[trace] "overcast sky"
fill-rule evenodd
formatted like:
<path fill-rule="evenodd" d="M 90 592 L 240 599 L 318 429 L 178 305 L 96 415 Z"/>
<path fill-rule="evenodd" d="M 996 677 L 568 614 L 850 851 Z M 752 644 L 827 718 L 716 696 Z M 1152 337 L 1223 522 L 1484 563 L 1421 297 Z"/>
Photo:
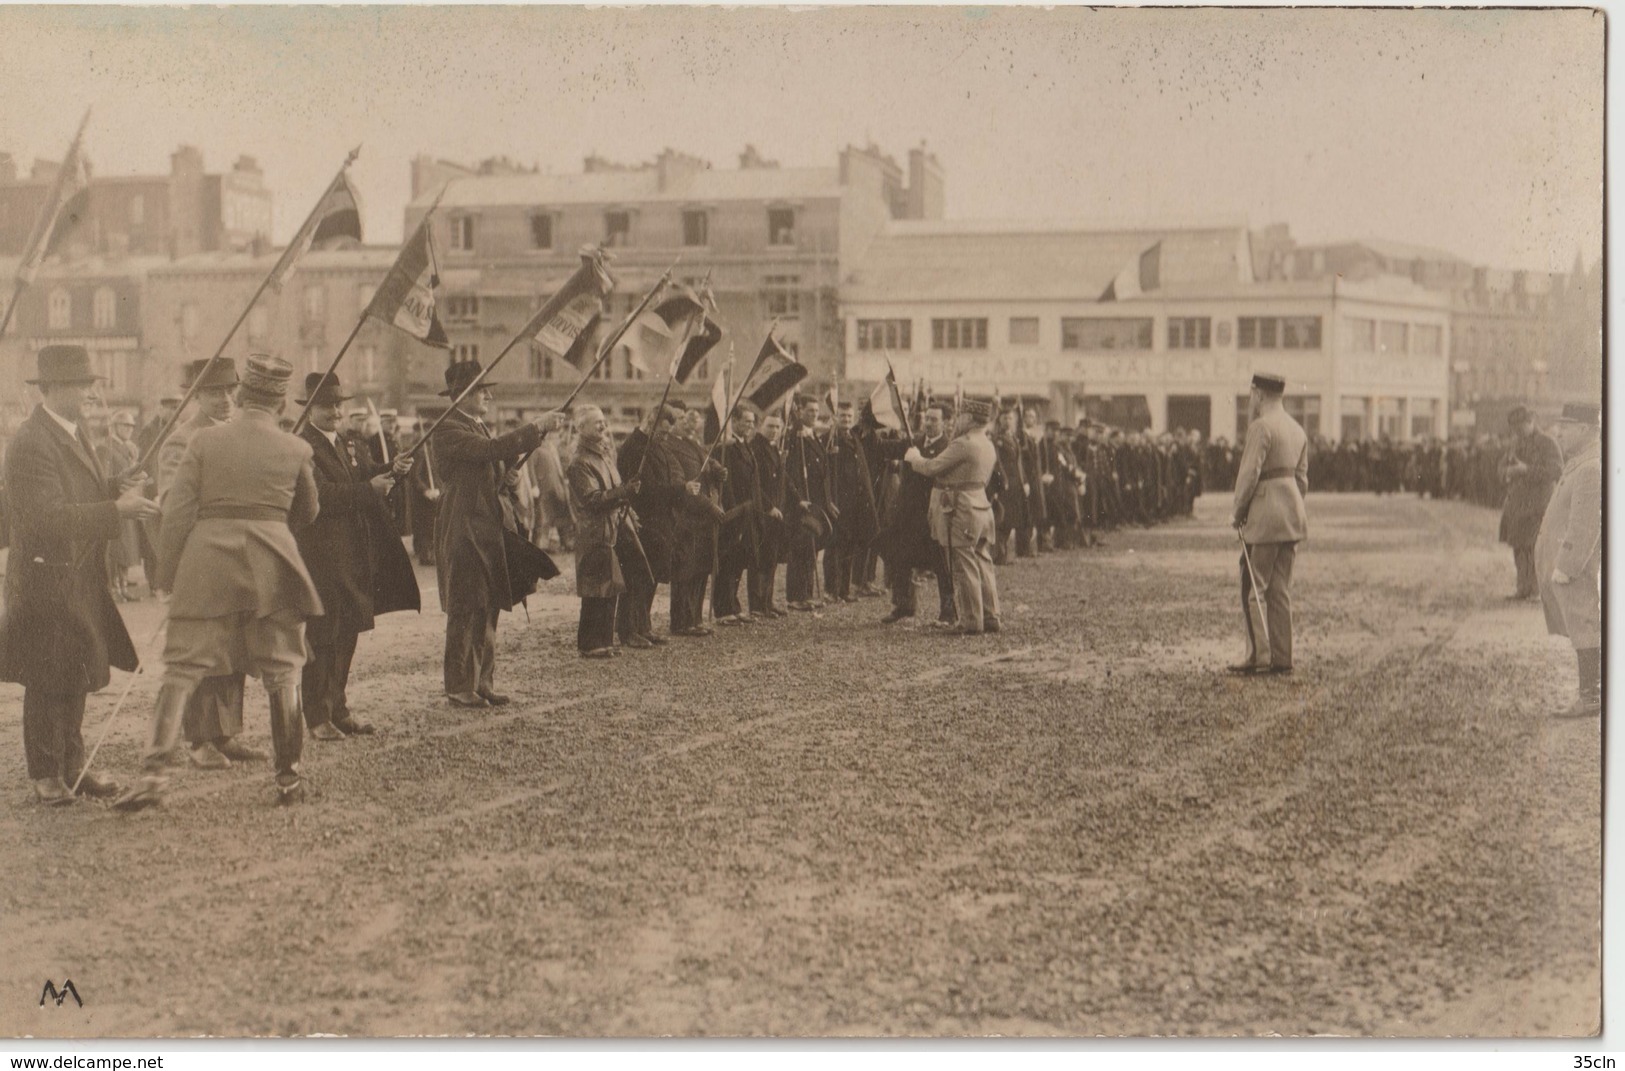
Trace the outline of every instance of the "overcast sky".
<path fill-rule="evenodd" d="M 8 98 L 0 124 L 0 147 L 21 159 L 58 158 L 86 103 L 95 106 L 86 146 L 99 174 L 164 172 L 176 144 L 195 143 L 213 171 L 248 153 L 259 159 L 276 196 L 276 240 L 286 240 L 351 145 L 365 143 L 355 170 L 370 241 L 399 241 L 410 157 L 420 152 L 465 161 L 502 154 L 555 171 L 578 171 L 587 152 L 637 162 L 670 145 L 729 168 L 746 142 L 786 165 L 833 165 L 841 146 L 873 140 L 900 160 L 923 139 L 946 167 L 951 218 L 1065 217 L 1140 224 L 1215 219 L 1289 223 L 1300 241 L 1370 236 L 1444 247 L 1478 263 L 1567 270 L 1579 249 L 1589 262 L 1601 255 L 1603 18 L 1590 12 L 1216 11 L 977 9 L 872 9 L 270 8 L 113 9 L 0 7 Z"/>

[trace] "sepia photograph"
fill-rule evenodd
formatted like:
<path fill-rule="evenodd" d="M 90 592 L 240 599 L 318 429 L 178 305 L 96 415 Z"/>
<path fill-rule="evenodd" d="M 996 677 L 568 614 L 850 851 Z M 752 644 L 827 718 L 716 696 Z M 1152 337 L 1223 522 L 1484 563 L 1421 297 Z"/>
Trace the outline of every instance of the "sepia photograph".
<path fill-rule="evenodd" d="M 7 96 L 0 141 L 0 1039 L 489 1038 L 1227 1038 L 1590 1039 L 1603 1031 L 1604 11 L 1598 9 L 530 6 L 42 6 L 0 5 Z"/>

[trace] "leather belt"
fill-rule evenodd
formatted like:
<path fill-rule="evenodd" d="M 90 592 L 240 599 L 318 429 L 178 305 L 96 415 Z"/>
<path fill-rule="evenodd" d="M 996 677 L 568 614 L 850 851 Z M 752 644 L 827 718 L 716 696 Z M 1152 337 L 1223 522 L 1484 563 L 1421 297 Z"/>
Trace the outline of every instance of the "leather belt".
<path fill-rule="evenodd" d="M 1295 469 L 1283 467 L 1274 468 L 1264 469 L 1259 476 L 1260 481 L 1275 479 L 1295 477 Z"/>
<path fill-rule="evenodd" d="M 967 491 L 985 489 L 985 484 L 972 481 L 965 482 L 937 484 L 938 490 L 953 491 Z"/>
<path fill-rule="evenodd" d="M 238 506 L 215 505 L 200 508 L 197 515 L 199 521 L 205 520 L 222 519 L 260 521 L 276 521 L 287 522 L 287 510 L 271 506 L 246 505 Z"/>

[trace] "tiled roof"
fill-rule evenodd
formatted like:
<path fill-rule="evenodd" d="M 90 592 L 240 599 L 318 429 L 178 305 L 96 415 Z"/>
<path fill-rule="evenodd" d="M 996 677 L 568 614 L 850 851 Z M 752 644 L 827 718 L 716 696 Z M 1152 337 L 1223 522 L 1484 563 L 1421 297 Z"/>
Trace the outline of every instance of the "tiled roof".
<path fill-rule="evenodd" d="M 661 191 L 657 172 L 652 169 L 563 174 L 523 174 L 462 177 L 450 182 L 440 203 L 442 209 L 499 206 L 547 206 L 567 204 L 619 204 L 623 203 L 793 199 L 838 197 L 842 191 L 837 168 L 756 168 L 741 170 L 705 170 L 677 175 L 669 189 Z M 437 190 L 430 190 L 412 202 L 412 207 L 424 207 L 433 201 Z"/>
<path fill-rule="evenodd" d="M 1165 228 L 1110 228 L 1062 222 L 970 223 L 890 223 L 844 281 L 844 297 L 852 301 L 1033 300 L 1096 299 L 1119 272 L 1155 243 L 1162 241 L 1161 277 L 1164 286 L 1206 282 L 1242 283 L 1252 280 L 1247 228 L 1242 224 Z"/>

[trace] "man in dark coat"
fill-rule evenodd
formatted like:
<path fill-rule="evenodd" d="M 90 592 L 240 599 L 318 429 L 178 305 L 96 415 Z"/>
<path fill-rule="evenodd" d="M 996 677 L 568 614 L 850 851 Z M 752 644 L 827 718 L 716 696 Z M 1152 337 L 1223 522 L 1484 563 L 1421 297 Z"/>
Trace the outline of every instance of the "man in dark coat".
<path fill-rule="evenodd" d="M 789 531 L 786 570 L 786 598 L 790 610 L 811 611 L 823 605 L 823 601 L 815 598 L 818 547 L 829 540 L 831 534 L 825 452 L 816 435 L 818 402 L 810 396 L 796 394 L 793 411 L 796 425 L 790 432 L 785 457 L 786 490 L 784 511 Z"/>
<path fill-rule="evenodd" d="M 866 552 L 879 526 L 872 476 L 863 445 L 857 433 L 854 407 L 851 402 L 839 402 L 827 450 L 830 496 L 834 509 L 833 535 L 824 562 L 825 595 L 832 601 L 857 602 L 853 587 L 862 588 L 866 583 L 865 572 Z"/>
<path fill-rule="evenodd" d="M 304 404 L 309 403 L 309 420 L 301 435 L 312 448 L 319 507 L 317 520 L 296 534 L 296 541 L 322 602 L 322 613 L 307 620 L 306 634 L 311 656 L 302 669 L 304 716 L 313 738 L 330 741 L 374 733 L 372 724 L 354 719 L 347 702 L 347 684 L 360 632 L 372 630 L 376 613 L 419 607 L 415 574 L 395 532 L 386 497 L 393 483 L 411 469 L 413 459 L 396 454 L 388 466 L 357 450 L 348 449 L 340 433 L 341 405 L 347 400 L 337 376 L 315 372 L 306 376 Z"/>
<path fill-rule="evenodd" d="M 1080 509 L 1080 491 L 1084 480 L 1071 445 L 1062 434 L 1059 422 L 1050 421 L 1045 423 L 1045 435 L 1043 443 L 1045 471 L 1051 478 L 1045 486 L 1046 506 L 1046 519 L 1051 531 L 1050 546 L 1054 549 L 1066 549 L 1081 546 Z"/>
<path fill-rule="evenodd" d="M 952 580 L 945 548 L 931 535 L 930 510 L 934 480 L 903 464 L 895 502 L 876 541 L 885 565 L 886 581 L 891 590 L 891 612 L 881 620 L 888 625 L 917 614 L 914 574 L 917 569 L 931 572 L 936 578 L 939 596 L 938 624 L 951 625 L 955 620 Z M 920 456 L 932 460 L 949 444 L 947 404 L 934 402 L 922 413 L 919 440 L 916 444 L 900 438 L 881 442 L 883 456 L 900 462 L 910 448 L 917 446 Z"/>
<path fill-rule="evenodd" d="M 494 691 L 495 638 L 499 615 L 515 605 L 514 576 L 505 533 L 518 536 L 512 505 L 503 497 L 510 464 L 541 443 L 545 429 L 558 425 L 558 414 L 545 414 L 500 437 L 493 437 L 484 420 L 493 405 L 490 387 L 482 382 L 441 423 L 431 438 L 441 492 L 436 521 L 436 561 L 440 601 L 448 620 L 442 677 L 448 701 L 460 707 L 477 708 L 506 704 L 509 698 Z M 481 375 L 478 361 L 455 362 L 446 369 L 443 396 L 454 399 Z"/>
<path fill-rule="evenodd" d="M 721 469 L 714 461 L 707 461 L 707 451 L 701 439 L 704 426 L 704 410 L 691 409 L 680 419 L 666 444 L 675 463 L 666 467 L 665 482 L 673 503 L 673 548 L 671 591 L 671 634 L 697 638 L 712 634 L 713 630 L 703 623 L 704 595 L 717 551 L 718 527 L 723 511 L 716 501 L 720 493 Z"/>
<path fill-rule="evenodd" d="M 996 538 L 992 551 L 994 564 L 1002 564 L 1008 560 L 1012 542 L 1016 543 L 1016 552 L 1020 553 L 1025 545 L 1020 534 L 1026 532 L 1028 525 L 1027 497 L 1031 488 L 1023 461 L 1017 412 L 1007 408 L 999 417 L 1000 425 L 992 440 L 996 451 L 996 468 L 1002 480 L 1003 490 L 996 496 L 993 505 L 996 522 Z"/>
<path fill-rule="evenodd" d="M 761 531 L 763 511 L 755 454 L 750 445 L 755 433 L 756 414 L 746 401 L 736 407 L 731 426 L 716 449 L 716 456 L 723 469 L 721 504 L 727 515 L 718 533 L 718 572 L 712 587 L 713 617 L 718 625 L 737 625 L 751 622 L 753 617 L 740 602 L 739 582 L 748 570 L 759 570 L 763 541 Z"/>
<path fill-rule="evenodd" d="M 117 474 L 103 471 L 78 424 L 96 379 L 87 351 L 77 346 L 47 346 L 38 353 L 38 377 L 28 380 L 44 397 L 10 442 L 5 459 L 6 514 L 10 519 L 10 552 L 0 624 L 0 679 L 23 685 L 23 736 L 29 776 L 38 800 L 51 805 L 70 803 L 78 795 L 116 796 L 120 786 L 85 770 L 82 723 L 87 695 L 108 685 L 111 666 L 134 672 L 138 657 L 109 591 L 104 563 L 108 542 L 118 538 L 123 520 L 155 518 L 158 506 L 141 495 L 141 481 L 120 486 Z"/>
<path fill-rule="evenodd" d="M 410 471 L 407 481 L 407 506 L 414 554 L 420 565 L 435 565 L 434 533 L 441 491 L 437 479 L 433 442 L 423 444 L 416 456 L 417 460 Z"/>
<path fill-rule="evenodd" d="M 1052 480 L 1042 445 L 1042 430 L 1039 425 L 1037 410 L 1018 406 L 1021 422 L 1019 437 L 1022 454 L 1023 468 L 1028 480 L 1028 491 L 1026 496 L 1027 526 L 1018 536 L 1018 555 L 1028 557 L 1054 548 L 1046 536 L 1049 525 L 1046 490 Z M 1020 549 L 1025 544 L 1025 553 Z"/>
<path fill-rule="evenodd" d="M 1549 501 L 1563 471 L 1563 458 L 1555 441 L 1536 427 L 1533 412 L 1520 405 L 1508 414 L 1508 425 L 1516 437 L 1501 462 L 1501 476 L 1507 487 L 1500 523 L 1499 539 L 1512 547 L 1516 571 L 1516 590 L 1510 599 L 1533 600 L 1540 598 L 1535 566 L 1534 548 Z"/>
<path fill-rule="evenodd" d="M 639 489 L 632 493 L 631 506 L 636 519 L 637 551 L 632 540 L 617 541 L 617 554 L 627 587 L 617 602 L 616 634 L 622 645 L 636 649 L 666 645 L 668 639 L 654 632 L 651 611 L 659 583 L 670 583 L 673 539 L 670 480 L 666 479 L 671 460 L 668 444 L 674 422 L 687 408 L 681 401 L 671 401 L 650 414 L 644 426 L 633 430 L 621 444 L 617 453 L 617 468 L 624 483 L 638 482 Z"/>
<path fill-rule="evenodd" d="M 603 659 L 620 652 L 613 644 L 617 614 L 616 603 L 627 588 L 616 549 L 623 528 L 631 522 L 628 505 L 641 487 L 637 476 L 623 483 L 618 470 L 616 452 L 600 407 L 585 404 L 574 411 L 574 424 L 579 435 L 576 452 L 566 472 L 569 502 L 576 533 L 576 584 L 582 602 L 578 626 L 578 651 L 583 658 Z"/>
<path fill-rule="evenodd" d="M 785 558 L 788 546 L 788 533 L 784 515 L 786 476 L 786 466 L 780 447 L 785 423 L 779 412 L 768 412 L 762 418 L 760 431 L 749 440 L 759 489 L 762 512 L 759 521 L 761 544 L 746 572 L 750 610 L 753 615 L 770 618 L 784 617 L 788 612 L 774 603 L 777 567 Z"/>

